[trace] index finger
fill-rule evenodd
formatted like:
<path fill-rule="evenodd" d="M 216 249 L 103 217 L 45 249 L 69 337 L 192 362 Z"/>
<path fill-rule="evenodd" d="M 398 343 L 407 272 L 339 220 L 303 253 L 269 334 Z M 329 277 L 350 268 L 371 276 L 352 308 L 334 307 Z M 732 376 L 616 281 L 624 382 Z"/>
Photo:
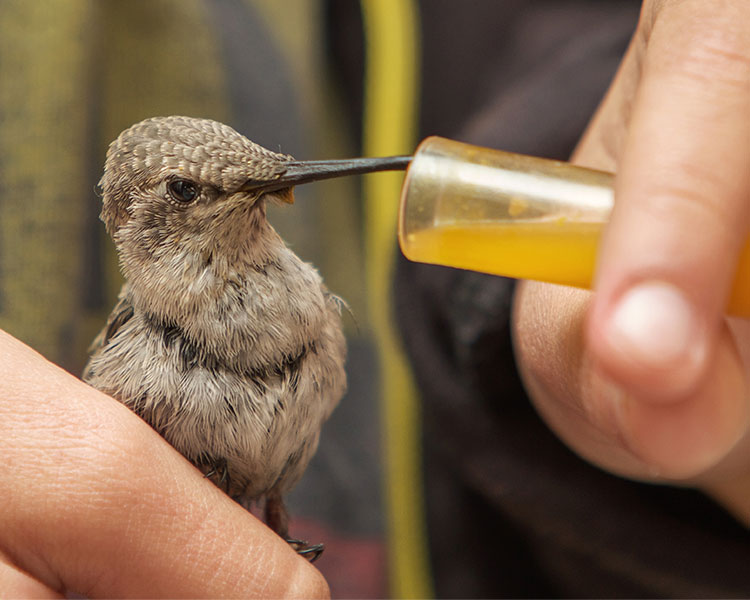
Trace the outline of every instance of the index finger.
<path fill-rule="evenodd" d="M 58 368 L 0 330 L 0 494 L 1 498 L 0 561 L 4 555 L 19 571 L 12 579 L 28 588 L 34 583 L 21 577 L 31 576 L 51 591 L 74 591 L 90 597 L 319 597 L 328 593 L 321 574 L 291 550 L 289 545 L 214 486 L 148 426 L 125 407 Z"/>
<path fill-rule="evenodd" d="M 656 397 L 681 397 L 693 390 L 708 369 L 741 247 L 747 238 L 750 213 L 750 42 L 750 4 L 741 1 L 707 2 L 687 0 L 680 2 L 665 2 L 649 27 L 638 91 L 616 181 L 616 205 L 600 250 L 595 300 L 589 323 L 589 339 L 602 367 L 626 388 Z"/>

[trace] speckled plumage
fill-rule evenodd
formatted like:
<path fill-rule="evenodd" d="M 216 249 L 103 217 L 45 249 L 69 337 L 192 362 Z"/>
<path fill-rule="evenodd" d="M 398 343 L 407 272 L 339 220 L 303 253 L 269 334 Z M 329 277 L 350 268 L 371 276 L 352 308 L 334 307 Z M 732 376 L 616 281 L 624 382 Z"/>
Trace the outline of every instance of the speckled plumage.
<path fill-rule="evenodd" d="M 327 291 L 315 269 L 297 258 L 265 219 L 266 200 L 292 201 L 291 187 L 269 193 L 243 187 L 247 181 L 279 181 L 292 157 L 267 151 L 220 122 L 182 117 L 146 119 L 123 132 L 110 146 L 102 179 L 103 205 L 101 216 L 116 245 L 126 282 L 105 328 L 96 339 L 83 379 L 130 407 L 227 492 L 246 506 L 265 496 L 269 501 L 266 514 L 281 535 L 287 535 L 281 496 L 299 479 L 317 446 L 320 429 L 345 391 L 345 344 L 340 321 L 340 301 Z M 176 180 L 194 182 L 199 192 L 191 202 L 182 202 L 170 187 Z"/>

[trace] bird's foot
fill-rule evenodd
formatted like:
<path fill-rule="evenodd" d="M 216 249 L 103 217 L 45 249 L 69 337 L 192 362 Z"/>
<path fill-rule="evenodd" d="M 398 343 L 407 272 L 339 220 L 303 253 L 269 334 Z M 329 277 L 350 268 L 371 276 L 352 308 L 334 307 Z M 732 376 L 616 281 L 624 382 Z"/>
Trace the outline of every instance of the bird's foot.
<path fill-rule="evenodd" d="M 204 477 L 210 479 L 218 487 L 228 493 L 230 486 L 230 481 L 226 459 L 218 459 L 207 466 L 208 470 L 204 471 Z"/>
<path fill-rule="evenodd" d="M 318 559 L 323 552 L 325 547 L 324 544 L 320 543 L 311 545 L 308 542 L 294 539 L 286 539 L 287 543 L 301 556 L 305 558 L 311 563 Z"/>

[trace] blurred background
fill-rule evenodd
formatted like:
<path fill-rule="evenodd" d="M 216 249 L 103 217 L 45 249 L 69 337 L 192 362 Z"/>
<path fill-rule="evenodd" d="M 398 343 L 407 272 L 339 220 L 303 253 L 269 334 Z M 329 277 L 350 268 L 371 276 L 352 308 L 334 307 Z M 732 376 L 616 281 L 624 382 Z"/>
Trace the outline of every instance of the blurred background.
<path fill-rule="evenodd" d="M 314 0 L 1 0 L 0 5 L 0 326 L 73 374 L 80 375 L 90 343 L 107 318 L 122 283 L 113 246 L 98 218 L 101 203 L 96 190 L 108 144 L 126 127 L 149 116 L 178 114 L 219 119 L 265 147 L 303 159 L 356 156 L 362 153 L 362 90 L 349 99 L 334 54 L 347 55 L 348 68 L 360 80 L 349 87 L 363 86 L 364 45 L 361 6 L 356 2 L 337 3 Z M 349 303 L 344 318 L 349 348 L 349 392 L 327 428 L 317 457 L 290 501 L 293 536 L 327 544 L 326 558 L 319 563 L 338 597 L 381 597 L 389 594 L 384 509 L 378 348 L 371 325 L 365 253 L 367 228 L 360 180 L 341 180 L 298 188 L 294 207 L 270 207 L 270 220 L 295 252 L 318 267 L 330 289 Z M 384 250 L 391 259 L 395 250 L 393 229 Z M 335 51 L 330 30 L 339 27 L 341 39 Z M 408 146 L 395 150 L 411 153 L 413 140 L 408 132 Z M 398 187 L 388 212 L 395 216 Z M 375 1 L 375 13 L 388 6 Z"/>
<path fill-rule="evenodd" d="M 80 374 L 89 344 L 113 306 L 121 282 L 113 247 L 98 219 L 100 204 L 96 189 L 108 143 L 123 129 L 148 116 L 178 114 L 219 119 L 265 147 L 304 159 L 411 153 L 420 138 L 434 134 L 511 151 L 567 159 L 614 73 L 636 24 L 640 3 L 634 0 L 171 0 L 0 0 L 0 327 L 75 374 Z M 579 460 L 549 433 L 530 407 L 515 369 L 508 323 L 514 283 L 501 278 L 407 263 L 397 254 L 395 222 L 401 174 L 380 174 L 299 187 L 294 207 L 274 207 L 269 218 L 292 248 L 319 268 L 330 289 L 348 301 L 349 391 L 323 432 L 320 450 L 291 499 L 292 535 L 328 546 L 317 565 L 329 580 L 334 597 L 683 596 L 732 596 L 742 590 L 748 547 L 738 552 L 736 524 L 697 492 L 647 486 L 605 475 Z"/>

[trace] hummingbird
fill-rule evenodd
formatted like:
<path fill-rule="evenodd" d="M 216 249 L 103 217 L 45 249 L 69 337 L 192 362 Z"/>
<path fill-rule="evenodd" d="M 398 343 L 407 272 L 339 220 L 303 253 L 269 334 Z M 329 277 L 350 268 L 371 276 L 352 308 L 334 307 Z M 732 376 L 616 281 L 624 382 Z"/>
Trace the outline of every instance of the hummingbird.
<path fill-rule="evenodd" d="M 227 125 L 212 120 L 178 116 L 148 118 L 123 131 L 109 146 L 100 185 L 102 204 L 100 217 L 116 247 L 124 283 L 113 311 L 92 345 L 82 379 L 132 409 L 215 484 L 248 510 L 262 502 L 265 523 L 311 561 L 318 557 L 324 546 L 291 539 L 284 495 L 297 483 L 317 448 L 321 428 L 346 391 L 346 345 L 341 322 L 342 301 L 327 289 L 316 269 L 291 251 L 265 217 L 268 202 L 293 203 L 293 186 L 332 177 L 407 168 L 409 156 L 300 162 L 254 143 Z"/>

